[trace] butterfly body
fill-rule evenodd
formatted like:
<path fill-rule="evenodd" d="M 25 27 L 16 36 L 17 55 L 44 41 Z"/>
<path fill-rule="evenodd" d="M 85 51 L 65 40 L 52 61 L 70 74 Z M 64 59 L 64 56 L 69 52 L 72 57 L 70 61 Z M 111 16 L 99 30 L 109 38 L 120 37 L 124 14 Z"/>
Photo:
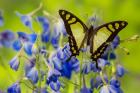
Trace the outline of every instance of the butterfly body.
<path fill-rule="evenodd" d="M 72 52 L 72 56 L 78 56 L 81 48 L 89 46 L 90 48 L 91 58 L 92 60 L 97 62 L 98 59 L 101 58 L 101 57 L 106 49 L 113 40 L 122 29 L 126 27 L 128 23 L 125 21 L 114 21 L 107 23 L 104 24 L 95 28 L 92 26 L 89 27 L 89 28 L 78 18 L 73 14 L 65 10 L 59 10 L 59 14 L 61 17 L 65 25 L 66 30 L 68 35 L 68 40 L 70 47 L 70 51 Z M 80 24 L 82 31 L 79 30 L 75 28 L 73 30 L 72 27 L 77 24 Z M 81 35 L 82 38 L 78 37 Z M 77 31 L 74 31 L 75 30 Z"/>

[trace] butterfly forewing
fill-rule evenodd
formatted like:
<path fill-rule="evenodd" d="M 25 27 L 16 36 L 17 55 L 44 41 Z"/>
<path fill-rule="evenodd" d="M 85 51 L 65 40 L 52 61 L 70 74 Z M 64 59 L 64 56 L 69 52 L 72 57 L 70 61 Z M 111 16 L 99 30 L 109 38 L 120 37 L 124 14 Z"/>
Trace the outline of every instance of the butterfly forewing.
<path fill-rule="evenodd" d="M 79 50 L 83 44 L 87 35 L 86 36 L 86 31 L 87 33 L 88 29 L 84 23 L 78 18 L 73 14 L 65 10 L 59 10 L 59 14 L 63 20 L 65 25 L 66 30 L 68 34 L 69 43 L 70 47 L 70 51 L 71 51 L 73 56 L 77 55 L 79 54 Z"/>
<path fill-rule="evenodd" d="M 90 37 L 93 37 L 89 39 L 92 39 L 92 42 L 93 46 L 91 46 L 92 56 L 91 56 L 94 61 L 97 61 L 98 58 L 100 58 L 108 46 L 110 42 L 112 42 L 115 37 L 119 32 L 120 31 L 125 27 L 126 27 L 126 26 L 128 23 L 124 21 L 112 21 L 114 22 L 107 23 L 100 26 L 94 29 L 96 33 L 92 33 Z"/>

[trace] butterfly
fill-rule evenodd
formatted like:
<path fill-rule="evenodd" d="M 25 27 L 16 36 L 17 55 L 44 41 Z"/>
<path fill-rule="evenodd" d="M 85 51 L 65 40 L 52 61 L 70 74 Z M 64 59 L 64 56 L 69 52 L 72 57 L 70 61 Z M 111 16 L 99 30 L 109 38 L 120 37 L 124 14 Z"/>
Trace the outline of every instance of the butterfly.
<path fill-rule="evenodd" d="M 125 21 L 114 21 L 107 23 L 106 23 L 95 28 L 92 25 L 88 28 L 80 19 L 70 12 L 69 12 L 65 10 L 59 10 L 59 14 L 63 21 L 66 29 L 66 31 L 68 35 L 68 40 L 70 48 L 70 50 L 72 54 L 71 56 L 75 56 L 79 55 L 81 48 L 83 48 L 85 46 L 89 46 L 90 48 L 91 59 L 96 62 L 97 62 L 98 59 L 101 58 L 105 51 L 109 45 L 121 30 L 127 26 L 129 24 Z M 80 26 L 75 26 L 78 25 Z"/>

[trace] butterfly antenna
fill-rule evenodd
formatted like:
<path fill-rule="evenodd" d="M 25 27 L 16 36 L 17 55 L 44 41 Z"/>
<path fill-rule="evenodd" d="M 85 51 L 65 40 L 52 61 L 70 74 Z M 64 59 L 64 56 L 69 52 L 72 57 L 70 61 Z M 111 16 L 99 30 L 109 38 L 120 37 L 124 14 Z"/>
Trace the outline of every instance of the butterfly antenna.
<path fill-rule="evenodd" d="M 118 48 L 119 48 L 124 51 L 128 56 L 130 53 L 128 49 L 119 45 Z"/>
<path fill-rule="evenodd" d="M 120 41 L 121 43 L 131 41 L 137 41 L 140 37 L 139 35 L 134 35 L 126 39 Z"/>

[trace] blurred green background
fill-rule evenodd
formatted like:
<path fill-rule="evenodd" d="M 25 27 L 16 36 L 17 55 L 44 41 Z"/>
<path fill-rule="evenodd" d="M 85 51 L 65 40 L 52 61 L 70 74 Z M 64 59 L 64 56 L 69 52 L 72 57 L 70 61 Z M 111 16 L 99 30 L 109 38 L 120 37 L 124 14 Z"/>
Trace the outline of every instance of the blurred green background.
<path fill-rule="evenodd" d="M 119 34 L 122 40 L 136 34 L 140 35 L 140 0 L 60 0 L 10 0 L 0 0 L 0 9 L 2 9 L 4 13 L 4 20 L 5 22 L 3 27 L 0 27 L 0 31 L 3 31 L 7 29 L 14 31 L 25 31 L 29 32 L 29 29 L 22 24 L 19 19 L 20 18 L 16 16 L 15 11 L 17 11 L 23 14 L 26 14 L 30 12 L 39 6 L 40 2 L 44 3 L 43 4 L 43 10 L 47 11 L 52 15 L 57 17 L 58 15 L 58 10 L 60 9 L 64 9 L 68 10 L 77 15 L 81 19 L 85 22 L 87 20 L 87 16 L 91 16 L 95 12 L 99 13 L 102 18 L 104 22 L 108 22 L 116 20 L 125 20 L 128 22 L 128 26 L 122 31 Z M 120 63 L 127 69 L 128 73 L 121 79 L 122 83 L 122 88 L 124 91 L 124 93 L 140 93 L 140 40 L 136 41 L 138 42 L 126 42 L 120 45 L 127 48 L 128 48 L 130 52 L 130 55 L 127 55 L 123 52 L 121 52 L 120 57 L 121 62 Z M 1 48 L 0 51 L 0 89 L 3 90 L 7 89 L 7 87 L 17 80 L 22 74 L 23 67 L 20 67 L 20 71 L 14 72 L 16 71 L 11 70 L 8 63 L 9 62 L 11 58 L 13 58 L 16 53 L 11 49 Z M 34 29 L 38 29 L 35 24 Z"/>

